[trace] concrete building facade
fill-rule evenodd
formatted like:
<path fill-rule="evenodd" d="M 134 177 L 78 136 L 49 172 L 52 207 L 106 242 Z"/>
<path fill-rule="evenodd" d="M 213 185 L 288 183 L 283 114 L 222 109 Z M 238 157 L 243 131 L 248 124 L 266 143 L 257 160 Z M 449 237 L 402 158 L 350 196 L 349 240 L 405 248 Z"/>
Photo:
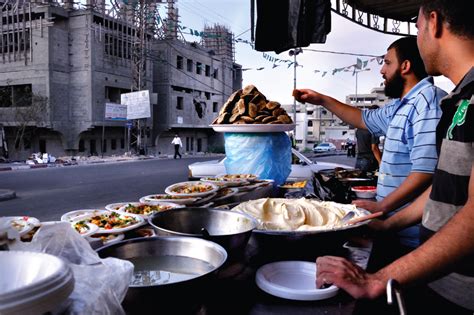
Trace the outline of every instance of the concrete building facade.
<path fill-rule="evenodd" d="M 8 8 L 2 11 L 1 27 L 0 74 L 0 128 L 6 141 L 2 148 L 4 153 L 8 148 L 9 159 L 24 159 L 34 152 L 47 152 L 56 156 L 68 155 L 123 154 L 128 150 L 127 126 L 125 122 L 105 120 L 105 102 L 120 103 L 120 94 L 132 91 L 134 85 L 132 68 L 136 31 L 128 22 L 92 9 L 75 9 L 55 3 L 45 4 L 26 3 L 21 9 Z M 217 111 L 233 90 L 241 88 L 242 80 L 241 67 L 233 62 L 233 55 L 226 58 L 217 57 L 215 52 L 197 43 L 189 44 L 175 38 L 158 39 L 152 32 L 146 32 L 144 43 L 144 74 L 140 85 L 151 92 L 151 118 L 141 120 L 142 132 L 136 134 L 147 149 L 148 153 L 171 153 L 171 136 L 178 132 L 183 139 L 184 151 L 191 153 L 209 151 L 214 146 L 222 146 L 220 137 L 215 135 L 209 125 L 217 115 Z M 231 37 L 231 33 L 227 31 L 226 36 Z"/>

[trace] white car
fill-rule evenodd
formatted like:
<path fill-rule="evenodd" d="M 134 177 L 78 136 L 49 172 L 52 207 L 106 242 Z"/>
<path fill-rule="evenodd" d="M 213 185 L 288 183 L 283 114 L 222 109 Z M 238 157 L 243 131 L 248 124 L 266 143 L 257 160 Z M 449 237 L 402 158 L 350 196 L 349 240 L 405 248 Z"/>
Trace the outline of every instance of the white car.
<path fill-rule="evenodd" d="M 313 151 L 316 152 L 323 152 L 336 151 L 336 147 L 333 143 L 327 142 L 323 142 L 314 147 Z"/>
<path fill-rule="evenodd" d="M 347 165 L 327 162 L 314 162 L 296 150 L 292 148 L 293 161 L 291 167 L 291 171 L 287 180 L 292 181 L 298 181 L 312 178 L 313 174 L 324 169 L 333 169 L 337 167 L 340 167 L 348 169 L 352 169 L 353 167 Z M 219 160 L 213 160 L 201 162 L 196 162 L 188 165 L 188 171 L 189 169 L 188 178 L 191 180 L 195 180 L 204 177 L 211 177 L 222 174 L 226 174 L 224 162 L 226 158 L 223 158 Z"/>

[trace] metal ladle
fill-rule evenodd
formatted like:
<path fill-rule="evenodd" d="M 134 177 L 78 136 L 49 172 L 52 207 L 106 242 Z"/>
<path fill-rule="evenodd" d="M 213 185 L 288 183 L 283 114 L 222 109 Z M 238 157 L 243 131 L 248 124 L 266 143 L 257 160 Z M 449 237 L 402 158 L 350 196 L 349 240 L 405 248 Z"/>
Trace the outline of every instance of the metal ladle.
<path fill-rule="evenodd" d="M 345 224 L 355 216 L 355 211 L 350 211 L 346 213 L 341 220 L 341 223 L 344 225 Z"/>

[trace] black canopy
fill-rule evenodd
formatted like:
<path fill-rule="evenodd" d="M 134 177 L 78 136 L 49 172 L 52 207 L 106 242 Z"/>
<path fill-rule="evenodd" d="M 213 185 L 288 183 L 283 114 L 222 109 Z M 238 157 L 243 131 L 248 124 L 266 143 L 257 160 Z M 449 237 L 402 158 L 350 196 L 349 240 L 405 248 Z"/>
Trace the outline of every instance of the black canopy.
<path fill-rule="evenodd" d="M 351 6 L 358 10 L 375 15 L 400 21 L 412 21 L 417 16 L 419 7 L 421 2 L 420 0 L 347 0 L 346 2 Z"/>

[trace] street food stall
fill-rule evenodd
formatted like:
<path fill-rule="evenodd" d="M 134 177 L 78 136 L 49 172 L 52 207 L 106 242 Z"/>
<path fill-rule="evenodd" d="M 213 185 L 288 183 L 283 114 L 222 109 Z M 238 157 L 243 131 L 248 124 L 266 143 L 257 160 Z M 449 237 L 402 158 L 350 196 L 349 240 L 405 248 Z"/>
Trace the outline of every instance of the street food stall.
<path fill-rule="evenodd" d="M 349 177 L 346 172 L 321 173 L 319 179 L 313 178 L 303 183 L 285 182 L 284 173 L 290 170 L 278 169 L 278 177 L 261 176 L 271 163 L 259 173 L 234 171 L 200 181 L 177 183 L 168 187 L 165 192 L 144 196 L 139 201 L 114 203 L 99 209 L 83 209 L 66 213 L 56 222 L 43 222 L 27 217 L 6 217 L 0 219 L 0 261 L 1 269 L 11 276 L 0 278 L 0 313 L 10 314 L 26 311 L 33 313 L 80 311 L 91 313 L 107 310 L 113 313 L 122 313 L 121 301 L 127 313 L 138 313 L 152 309 L 162 313 L 217 314 L 227 313 L 250 314 L 296 313 L 301 314 L 350 314 L 354 311 L 355 300 L 334 286 L 315 289 L 315 258 L 328 254 L 345 256 L 365 269 L 370 255 L 371 241 L 365 237 L 367 211 L 347 204 L 357 193 L 360 198 L 373 198 L 373 189 L 363 188 L 374 184 L 374 177 Z M 277 102 L 267 101 L 263 95 L 234 94 L 223 107 L 214 125 L 217 131 L 232 133 L 286 132 L 295 126 Z M 333 10 L 359 23 L 367 20 L 357 19 L 356 14 L 366 11 L 369 22 L 373 16 L 409 22 L 416 13 L 417 1 L 404 1 L 408 6 L 392 6 L 386 1 L 338 1 Z M 194 231 L 179 231 L 180 228 L 191 228 L 189 224 L 172 229 L 159 226 L 158 217 L 163 214 L 182 213 L 181 219 L 168 218 L 173 224 L 195 222 L 202 213 L 211 213 L 203 223 L 193 225 Z M 166 261 L 169 266 L 192 266 L 192 271 L 164 271 L 155 266 L 147 268 L 152 257 L 162 257 L 161 262 L 179 257 L 182 261 Z M 341 203 L 324 199 L 340 197 L 326 183 L 335 178 L 345 188 Z M 232 247 L 233 242 L 219 243 L 217 236 L 221 235 L 240 236 L 238 250 Z M 36 268 L 30 278 L 19 269 L 26 267 L 18 262 L 27 260 L 35 261 Z M 223 213 L 239 214 L 235 219 L 214 219 Z M 48 286 L 50 295 L 37 293 Z M 214 228 L 221 222 L 225 222 L 223 231 Z M 283 148 L 280 156 L 292 158 Z M 364 184 L 350 178 L 364 178 Z M 33 253 L 24 258 L 20 251 Z M 344 221 L 350 212 L 353 218 Z M 48 272 L 48 278 L 40 277 Z"/>
<path fill-rule="evenodd" d="M 370 243 L 352 244 L 349 240 L 361 235 L 370 213 L 353 205 L 330 201 L 328 196 L 318 199 L 314 191 L 318 179 L 312 178 L 302 181 L 287 181 L 291 160 L 278 162 L 276 169 L 270 154 L 255 161 L 245 162 L 235 159 L 226 167 L 245 167 L 243 172 L 232 171 L 212 177 L 169 185 L 164 192 L 143 196 L 139 201 L 119 202 L 105 205 L 103 209 L 81 209 L 64 213 L 58 222 L 43 222 L 31 217 L 3 217 L 0 226 L 7 231 L 2 241 L 5 248 L 11 250 L 3 254 L 19 255 L 23 249 L 39 255 L 33 259 L 44 260 L 43 266 L 48 264 L 48 254 L 61 258 L 70 263 L 54 271 L 65 275 L 65 280 L 53 285 L 49 295 L 37 295 L 29 305 L 24 305 L 25 296 L 15 299 L 12 293 L 23 289 L 13 286 L 7 301 L 0 309 L 4 313 L 26 312 L 48 301 L 51 308 L 45 311 L 75 311 L 79 304 L 83 311 L 97 312 L 97 299 L 104 299 L 103 308 L 109 310 L 123 309 L 128 313 L 141 313 L 158 305 L 162 313 L 218 314 L 232 310 L 238 313 L 272 313 L 276 312 L 325 313 L 341 309 L 346 313 L 352 313 L 355 301 L 333 286 L 319 289 L 315 287 L 315 258 L 328 254 L 345 256 L 365 267 L 370 251 Z M 284 131 L 294 128 L 291 119 L 277 102 L 268 101 L 252 86 L 244 90 L 255 94 L 241 93 L 238 97 L 232 96 L 224 106 L 213 128 L 222 131 L 267 140 L 268 135 L 289 138 Z M 17 272 L 14 262 L 19 257 L 7 257 L 10 263 L 2 268 Z M 344 180 L 350 177 L 350 170 L 332 170 Z M 260 123 L 242 124 L 243 119 L 261 119 Z M 289 146 L 276 153 L 284 155 L 291 150 Z M 45 284 L 40 280 L 33 291 L 37 291 Z M 88 290 L 97 290 L 93 299 Z M 98 276 L 95 265 L 103 268 Z M 331 174 L 323 171 L 325 178 L 331 178 Z M 103 288 L 97 287 L 100 278 Z M 114 281 L 108 282 L 110 276 Z"/>

